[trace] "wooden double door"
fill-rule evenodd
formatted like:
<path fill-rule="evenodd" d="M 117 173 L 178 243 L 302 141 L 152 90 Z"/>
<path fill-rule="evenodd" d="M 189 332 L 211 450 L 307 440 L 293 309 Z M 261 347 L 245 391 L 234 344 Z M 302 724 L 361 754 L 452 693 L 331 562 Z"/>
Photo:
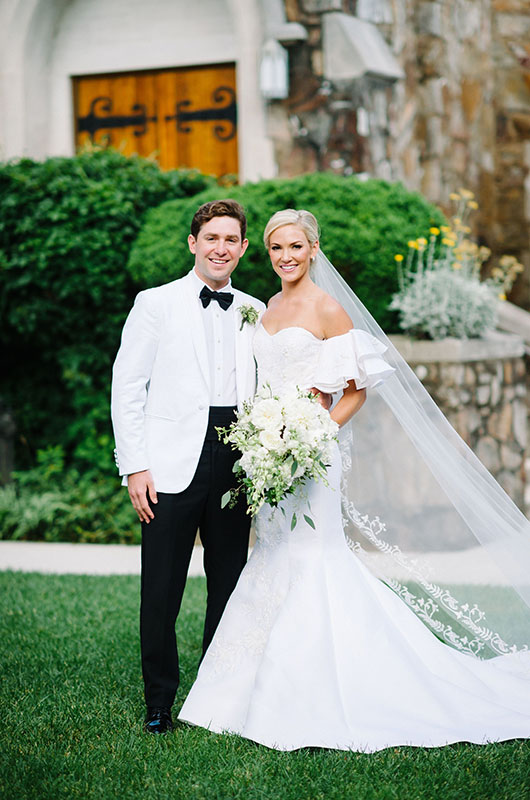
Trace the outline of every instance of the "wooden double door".
<path fill-rule="evenodd" d="M 183 167 L 196 168 L 208 174 L 219 176 L 238 174 L 237 145 L 237 115 L 235 65 L 223 65 L 168 69 L 119 74 L 82 76 L 73 78 L 76 146 L 82 146 L 88 142 L 116 147 L 127 155 L 136 153 L 142 156 L 155 158 L 163 169 Z"/>

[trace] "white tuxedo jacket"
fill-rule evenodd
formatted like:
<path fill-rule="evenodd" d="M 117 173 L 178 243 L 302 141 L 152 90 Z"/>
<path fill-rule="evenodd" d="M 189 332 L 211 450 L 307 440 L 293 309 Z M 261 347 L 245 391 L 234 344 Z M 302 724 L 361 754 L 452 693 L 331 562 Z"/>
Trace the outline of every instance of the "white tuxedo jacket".
<path fill-rule="evenodd" d="M 209 411 L 210 377 L 206 337 L 193 276 L 189 275 L 165 285 L 140 292 L 124 326 L 121 344 L 113 368 L 111 412 L 116 444 L 116 462 L 121 476 L 148 469 L 151 471 L 157 491 L 171 493 L 183 491 L 190 483 L 196 470 L 206 431 Z M 239 406 L 255 393 L 256 373 L 251 341 L 256 327 L 246 322 L 241 329 L 241 316 L 236 309 L 244 304 L 251 304 L 260 313 L 266 308 L 262 302 L 233 288 L 234 298 L 235 347 L 237 400 Z"/>

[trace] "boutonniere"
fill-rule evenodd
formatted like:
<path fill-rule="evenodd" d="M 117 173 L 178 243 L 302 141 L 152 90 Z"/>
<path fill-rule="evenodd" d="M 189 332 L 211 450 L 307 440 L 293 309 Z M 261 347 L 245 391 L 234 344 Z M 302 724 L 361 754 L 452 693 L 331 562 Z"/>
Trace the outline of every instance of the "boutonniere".
<path fill-rule="evenodd" d="M 243 330 L 244 323 L 248 323 L 250 325 L 255 325 L 258 320 L 259 316 L 259 312 L 250 304 L 246 304 L 238 307 L 241 317 L 241 322 L 240 331 Z"/>

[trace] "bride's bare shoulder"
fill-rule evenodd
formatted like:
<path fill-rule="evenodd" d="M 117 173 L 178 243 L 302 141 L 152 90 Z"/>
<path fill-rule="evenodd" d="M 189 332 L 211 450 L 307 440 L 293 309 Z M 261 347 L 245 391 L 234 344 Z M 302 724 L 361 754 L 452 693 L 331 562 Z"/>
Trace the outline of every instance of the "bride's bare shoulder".
<path fill-rule="evenodd" d="M 277 303 L 280 297 L 281 293 L 282 292 L 279 292 L 271 297 L 267 302 L 267 308 L 273 308 Z"/>
<path fill-rule="evenodd" d="M 338 301 L 322 290 L 320 290 L 321 294 L 319 298 L 319 312 L 325 334 L 325 338 L 329 338 L 343 334 L 352 329 L 353 325 L 352 321 L 347 313 Z"/>

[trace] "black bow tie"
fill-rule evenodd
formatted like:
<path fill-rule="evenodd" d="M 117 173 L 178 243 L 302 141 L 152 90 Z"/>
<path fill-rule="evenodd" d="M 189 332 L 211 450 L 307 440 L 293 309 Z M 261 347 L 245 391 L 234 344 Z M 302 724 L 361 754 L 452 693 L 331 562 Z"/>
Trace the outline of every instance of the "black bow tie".
<path fill-rule="evenodd" d="M 234 296 L 231 292 L 221 292 L 213 291 L 205 285 L 199 294 L 203 307 L 206 308 L 212 300 L 216 300 L 221 308 L 222 310 L 227 310 L 233 302 Z"/>

